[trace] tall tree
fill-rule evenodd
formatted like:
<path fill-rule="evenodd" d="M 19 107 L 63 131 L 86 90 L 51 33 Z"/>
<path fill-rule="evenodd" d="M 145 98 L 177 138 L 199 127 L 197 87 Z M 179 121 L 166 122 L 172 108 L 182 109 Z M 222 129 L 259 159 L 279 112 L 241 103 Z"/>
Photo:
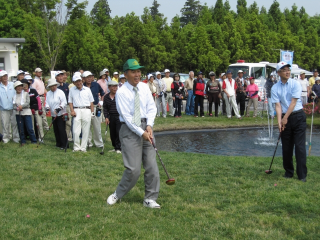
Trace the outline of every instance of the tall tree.
<path fill-rule="evenodd" d="M 212 12 L 214 21 L 218 23 L 218 24 L 222 24 L 223 22 L 224 16 L 226 12 L 224 7 L 223 4 L 223 0 L 217 0 Z"/>
<path fill-rule="evenodd" d="M 243 17 L 244 17 L 247 12 L 247 4 L 246 0 L 237 0 L 237 12 L 238 16 Z"/>
<path fill-rule="evenodd" d="M 182 15 L 180 19 L 181 25 L 184 26 L 188 24 L 190 21 L 192 24 L 196 24 L 198 20 L 202 7 L 200 3 L 200 1 L 194 0 L 187 0 L 184 5 L 184 6 L 181 10 Z"/>
<path fill-rule="evenodd" d="M 98 27 L 102 35 L 104 35 L 104 28 L 109 22 L 111 11 L 108 3 L 107 0 L 98 0 L 94 5 L 93 9 L 91 11 L 90 16 L 91 14 L 93 24 Z"/>
<path fill-rule="evenodd" d="M 270 7 L 268 13 L 270 20 L 269 28 L 274 29 L 272 30 L 277 30 L 277 26 L 278 26 L 282 19 L 283 15 L 280 9 L 280 4 L 276 1 L 278 0 L 274 0 L 274 1 Z"/>
<path fill-rule="evenodd" d="M 152 4 L 152 7 L 149 8 L 151 13 L 151 15 L 154 21 L 156 17 L 157 16 L 161 17 L 164 15 L 160 13 L 159 14 L 159 10 L 160 4 L 156 1 L 158 0 L 154 0 Z"/>
<path fill-rule="evenodd" d="M 44 1 L 39 6 L 42 13 L 42 17 L 38 17 L 31 14 L 27 15 L 27 22 L 26 26 L 28 30 L 34 33 L 35 40 L 39 47 L 42 58 L 45 64 L 48 71 L 54 70 L 59 54 L 60 54 L 66 27 L 68 19 L 76 2 L 75 0 L 69 0 L 65 5 L 63 0 L 56 4 L 48 4 L 48 2 Z M 68 8 L 65 10 L 65 6 Z"/>

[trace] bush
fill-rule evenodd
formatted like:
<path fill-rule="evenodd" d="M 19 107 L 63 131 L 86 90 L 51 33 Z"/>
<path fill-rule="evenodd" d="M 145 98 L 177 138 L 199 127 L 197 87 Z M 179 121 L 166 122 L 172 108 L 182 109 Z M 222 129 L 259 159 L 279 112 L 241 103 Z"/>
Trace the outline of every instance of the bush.
<path fill-rule="evenodd" d="M 303 111 L 304 111 L 306 115 L 310 115 L 312 114 L 313 106 L 314 103 L 312 102 L 313 103 L 308 103 L 304 105 L 303 106 Z M 320 113 L 320 110 L 318 106 L 315 106 L 314 109 L 314 113 Z"/>

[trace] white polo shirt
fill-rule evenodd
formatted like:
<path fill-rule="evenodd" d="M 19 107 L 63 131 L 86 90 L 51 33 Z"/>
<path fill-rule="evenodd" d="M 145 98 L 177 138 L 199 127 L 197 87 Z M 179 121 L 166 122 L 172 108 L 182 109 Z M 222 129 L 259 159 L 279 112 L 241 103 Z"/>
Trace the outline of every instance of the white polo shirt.
<path fill-rule="evenodd" d="M 70 88 L 68 100 L 68 102 L 73 104 L 73 107 L 89 107 L 94 101 L 94 99 L 91 91 L 90 88 L 83 86 L 82 89 L 79 90 L 75 85 L 74 87 Z"/>
<path fill-rule="evenodd" d="M 298 80 L 301 85 L 302 89 L 301 97 L 302 96 L 307 96 L 307 89 L 309 85 L 309 83 L 307 79 L 302 80 L 300 79 Z"/>

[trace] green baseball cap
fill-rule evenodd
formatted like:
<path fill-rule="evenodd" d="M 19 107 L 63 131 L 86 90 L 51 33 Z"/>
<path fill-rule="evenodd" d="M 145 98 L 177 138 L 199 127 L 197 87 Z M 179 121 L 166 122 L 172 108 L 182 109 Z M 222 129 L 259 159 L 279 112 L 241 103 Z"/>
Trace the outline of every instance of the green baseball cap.
<path fill-rule="evenodd" d="M 131 70 L 135 70 L 139 69 L 144 68 L 144 66 L 140 66 L 137 60 L 133 59 L 128 59 L 124 65 L 123 67 L 123 71 Z"/>

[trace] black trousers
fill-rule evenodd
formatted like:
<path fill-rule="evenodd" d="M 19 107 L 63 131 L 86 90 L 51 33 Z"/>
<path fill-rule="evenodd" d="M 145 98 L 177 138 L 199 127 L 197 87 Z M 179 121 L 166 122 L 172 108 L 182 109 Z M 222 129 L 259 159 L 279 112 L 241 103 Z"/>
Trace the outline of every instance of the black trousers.
<path fill-rule="evenodd" d="M 299 179 L 303 179 L 307 177 L 306 156 L 306 149 L 305 145 L 306 139 L 306 114 L 302 111 L 300 112 L 289 116 L 288 121 L 284 130 L 281 134 L 282 145 L 283 165 L 285 172 L 285 176 L 292 177 L 294 173 L 293 158 L 293 150 L 295 147 L 296 167 L 296 172 Z"/>
<path fill-rule="evenodd" d="M 204 116 L 204 108 L 203 110 L 204 97 L 199 95 L 195 95 L 195 99 L 194 112 L 194 116 L 198 116 L 198 106 L 200 103 L 200 116 Z"/>
<path fill-rule="evenodd" d="M 217 118 L 218 114 L 218 111 L 219 105 L 213 102 L 209 102 L 209 114 L 212 114 L 212 106 L 214 103 L 215 109 L 215 115 Z"/>
<path fill-rule="evenodd" d="M 110 120 L 109 126 L 111 142 L 112 142 L 112 146 L 113 146 L 115 150 L 121 150 L 121 143 L 119 138 L 119 134 L 121 126 L 121 123 L 119 119 L 119 116 L 115 115 L 110 115 L 109 122 Z"/>
<path fill-rule="evenodd" d="M 66 123 L 63 119 L 63 116 L 59 116 L 54 120 L 54 116 L 53 118 L 52 116 L 53 125 L 56 142 L 56 147 L 62 148 L 66 148 L 68 139 L 67 141 L 66 127 Z"/>
<path fill-rule="evenodd" d="M 181 111 L 182 99 L 180 99 L 176 97 L 174 102 L 174 106 L 175 110 L 174 116 L 181 116 Z"/>
<path fill-rule="evenodd" d="M 226 104 L 225 100 L 224 95 L 225 94 L 223 90 L 221 94 L 222 96 L 222 115 L 226 115 Z"/>

